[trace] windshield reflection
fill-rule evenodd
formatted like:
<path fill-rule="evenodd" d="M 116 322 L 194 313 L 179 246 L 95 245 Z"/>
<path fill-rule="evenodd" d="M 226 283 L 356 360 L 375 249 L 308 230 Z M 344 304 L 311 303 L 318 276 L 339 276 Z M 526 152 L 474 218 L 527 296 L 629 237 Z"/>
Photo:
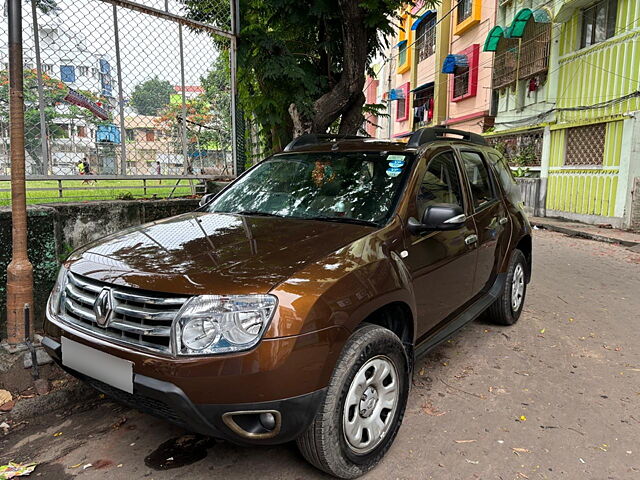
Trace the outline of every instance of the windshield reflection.
<path fill-rule="evenodd" d="M 242 177 L 207 206 L 207 211 L 252 215 L 290 217 L 356 223 L 384 224 L 392 212 L 402 184 L 410 168 L 411 156 L 404 154 L 389 154 L 385 152 L 359 153 L 324 153 L 286 154 L 277 155 L 263 162 Z"/>

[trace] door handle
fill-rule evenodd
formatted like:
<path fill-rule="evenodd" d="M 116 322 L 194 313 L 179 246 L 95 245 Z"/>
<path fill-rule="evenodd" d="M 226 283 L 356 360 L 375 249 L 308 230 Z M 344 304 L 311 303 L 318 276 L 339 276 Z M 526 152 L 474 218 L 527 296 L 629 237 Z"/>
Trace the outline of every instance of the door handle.
<path fill-rule="evenodd" d="M 506 217 L 501 217 L 499 220 L 499 224 L 502 225 L 506 224 L 508 222 L 508 218 Z"/>
<path fill-rule="evenodd" d="M 465 243 L 466 245 L 470 245 L 477 242 L 478 238 L 477 235 L 473 234 L 468 236 L 465 238 Z"/>

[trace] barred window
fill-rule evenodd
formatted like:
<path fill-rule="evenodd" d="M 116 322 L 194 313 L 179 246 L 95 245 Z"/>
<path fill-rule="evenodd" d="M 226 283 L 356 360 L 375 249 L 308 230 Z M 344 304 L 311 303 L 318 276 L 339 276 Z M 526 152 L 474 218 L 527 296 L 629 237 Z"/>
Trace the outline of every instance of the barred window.
<path fill-rule="evenodd" d="M 520 65 L 519 78 L 524 79 L 543 72 L 547 71 L 548 67 L 549 47 L 550 43 L 551 23 L 539 23 L 530 19 L 525 28 L 522 40 L 520 58 Z"/>
<path fill-rule="evenodd" d="M 494 58 L 494 63 L 492 85 L 494 89 L 503 88 L 516 81 L 516 75 L 518 56 L 518 40 L 509 38 L 501 38 L 498 44 Z"/>
<path fill-rule="evenodd" d="M 457 66 L 454 76 L 453 85 L 453 97 L 457 98 L 461 97 L 465 95 L 469 92 L 469 66 L 463 67 Z"/>
<path fill-rule="evenodd" d="M 436 29 L 436 14 L 434 13 L 421 22 L 417 29 L 417 45 L 418 62 L 423 61 L 435 53 Z"/>
<path fill-rule="evenodd" d="M 519 166 L 523 167 L 536 166 L 540 166 L 542 154 L 543 136 L 543 129 L 537 129 L 519 133 L 504 135 L 498 135 L 487 137 L 487 143 L 500 152 L 511 166 Z"/>
<path fill-rule="evenodd" d="M 595 124 L 567 129 L 566 140 L 565 165 L 601 165 L 603 164 L 606 127 L 604 123 Z"/>

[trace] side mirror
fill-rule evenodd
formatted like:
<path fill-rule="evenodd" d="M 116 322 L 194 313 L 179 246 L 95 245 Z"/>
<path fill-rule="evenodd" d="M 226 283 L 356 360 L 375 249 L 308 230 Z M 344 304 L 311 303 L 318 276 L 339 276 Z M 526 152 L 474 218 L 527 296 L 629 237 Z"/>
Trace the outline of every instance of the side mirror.
<path fill-rule="evenodd" d="M 214 196 L 216 194 L 211 193 L 210 194 L 206 194 L 202 196 L 199 202 L 199 207 L 201 207 L 208 203 Z"/>
<path fill-rule="evenodd" d="M 432 231 L 436 231 L 455 230 L 461 228 L 466 223 L 466 217 L 461 207 L 453 204 L 436 204 L 427 207 L 423 215 L 422 221 L 419 221 L 412 217 L 408 221 L 408 228 L 411 233 L 415 235 L 423 234 Z"/>

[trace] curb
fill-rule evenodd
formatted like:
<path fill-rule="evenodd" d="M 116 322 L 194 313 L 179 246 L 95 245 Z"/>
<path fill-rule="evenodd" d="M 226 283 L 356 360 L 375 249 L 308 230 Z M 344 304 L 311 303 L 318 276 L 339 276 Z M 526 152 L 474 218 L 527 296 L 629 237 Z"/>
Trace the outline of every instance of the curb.
<path fill-rule="evenodd" d="M 619 244 L 623 246 L 631 248 L 640 245 L 640 243 L 626 240 L 619 239 L 614 237 L 581 231 L 548 223 L 536 221 L 531 221 L 531 224 L 540 228 L 565 234 L 569 236 L 583 238 L 608 243 Z"/>

